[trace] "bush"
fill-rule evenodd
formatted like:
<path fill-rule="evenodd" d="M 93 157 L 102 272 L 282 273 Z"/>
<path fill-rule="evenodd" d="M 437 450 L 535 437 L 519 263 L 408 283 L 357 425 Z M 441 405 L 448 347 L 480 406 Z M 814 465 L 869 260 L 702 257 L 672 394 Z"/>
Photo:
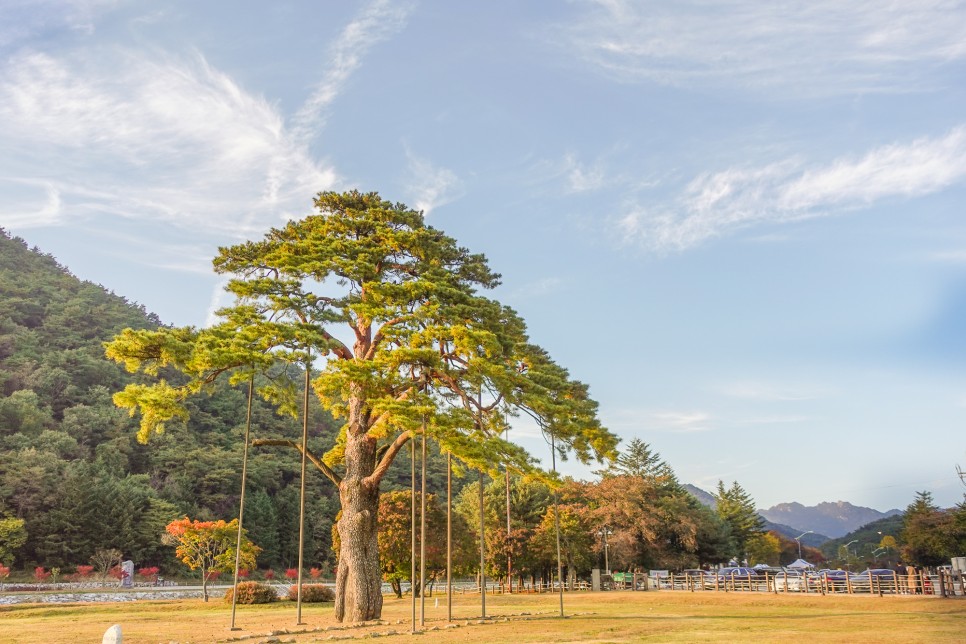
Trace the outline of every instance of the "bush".
<path fill-rule="evenodd" d="M 145 567 L 138 569 L 136 574 L 143 579 L 147 581 L 155 582 L 160 571 L 159 567 Z"/>
<path fill-rule="evenodd" d="M 245 582 L 240 582 L 237 586 L 238 595 L 237 604 L 264 604 L 278 601 L 278 594 L 272 586 L 256 582 L 247 581 Z M 234 588 L 229 588 L 226 592 L 224 599 L 225 603 L 232 603 Z"/>
<path fill-rule="evenodd" d="M 331 602 L 335 599 L 334 591 L 328 586 L 321 584 L 303 584 L 302 589 L 302 602 L 307 603 Z M 297 601 L 298 597 L 298 586 L 294 585 L 289 588 L 288 597 L 290 601 Z"/>

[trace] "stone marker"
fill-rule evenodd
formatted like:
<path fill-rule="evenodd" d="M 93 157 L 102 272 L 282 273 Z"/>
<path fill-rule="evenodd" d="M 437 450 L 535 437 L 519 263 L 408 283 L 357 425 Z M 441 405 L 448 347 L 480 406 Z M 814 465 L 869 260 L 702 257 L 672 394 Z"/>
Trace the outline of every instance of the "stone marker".
<path fill-rule="evenodd" d="M 122 561 L 121 567 L 122 573 L 121 583 L 122 587 L 129 588 L 133 586 L 134 570 L 134 562 L 130 560 Z"/>
<path fill-rule="evenodd" d="M 102 640 L 102 644 L 122 644 L 123 639 L 121 626 L 119 624 L 115 624 L 108 629 L 105 633 Z"/>

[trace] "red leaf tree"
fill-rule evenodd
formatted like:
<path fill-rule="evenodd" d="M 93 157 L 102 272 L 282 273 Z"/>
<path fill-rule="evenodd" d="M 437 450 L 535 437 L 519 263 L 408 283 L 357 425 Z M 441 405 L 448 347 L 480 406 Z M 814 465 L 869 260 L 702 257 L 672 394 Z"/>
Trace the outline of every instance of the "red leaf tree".
<path fill-rule="evenodd" d="M 177 557 L 192 570 L 201 570 L 204 601 L 208 601 L 208 581 L 221 572 L 234 571 L 236 544 L 239 529 L 237 519 L 227 523 L 223 520 L 204 522 L 185 518 L 168 523 L 163 540 L 166 544 L 175 546 Z M 240 560 L 243 567 L 255 567 L 257 554 L 262 550 L 248 539 L 243 529 L 242 534 Z"/>

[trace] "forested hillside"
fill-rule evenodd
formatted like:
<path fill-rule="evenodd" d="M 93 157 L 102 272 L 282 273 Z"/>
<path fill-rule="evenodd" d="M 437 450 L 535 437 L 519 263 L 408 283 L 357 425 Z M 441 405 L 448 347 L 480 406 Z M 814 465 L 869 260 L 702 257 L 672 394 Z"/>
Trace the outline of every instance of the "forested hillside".
<path fill-rule="evenodd" d="M 24 519 L 28 541 L 12 553 L 14 567 L 23 568 L 38 565 L 67 569 L 88 562 L 96 549 L 118 548 L 139 566 L 170 564 L 172 550 L 159 542 L 164 525 L 173 518 L 226 519 L 237 517 L 245 392 L 223 388 L 192 402 L 188 423 L 170 423 L 165 434 L 146 445 L 136 443 L 136 422 L 114 406 L 110 397 L 132 378 L 120 366 L 104 359 L 103 342 L 125 327 L 144 328 L 159 326 L 160 320 L 137 305 L 96 285 L 77 279 L 51 257 L 0 230 L 0 517 Z M 253 452 L 246 521 L 252 539 L 262 547 L 260 567 L 289 567 L 297 560 L 298 482 L 299 463 L 296 453 L 273 448 Z M 307 560 L 316 566 L 331 558 L 331 525 L 336 509 L 329 483 L 310 472 Z M 299 437 L 301 422 L 277 415 L 267 404 L 255 402 L 253 432 L 259 437 Z M 333 422 L 316 408 L 310 423 L 312 441 L 322 450 L 332 441 Z"/>

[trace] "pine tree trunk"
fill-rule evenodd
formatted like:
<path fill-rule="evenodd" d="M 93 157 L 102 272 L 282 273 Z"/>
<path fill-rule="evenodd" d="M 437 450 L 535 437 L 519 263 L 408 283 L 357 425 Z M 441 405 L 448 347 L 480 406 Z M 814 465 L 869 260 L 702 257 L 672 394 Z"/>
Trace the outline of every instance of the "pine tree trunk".
<path fill-rule="evenodd" d="M 378 521 L 379 487 L 369 479 L 375 467 L 375 441 L 362 432 L 353 432 L 350 412 L 350 428 L 347 433 L 346 456 L 346 473 L 340 486 L 342 516 L 338 523 L 338 530 L 341 541 L 336 581 L 335 616 L 341 622 L 356 622 L 380 619 L 383 601 L 378 546 Z"/>

